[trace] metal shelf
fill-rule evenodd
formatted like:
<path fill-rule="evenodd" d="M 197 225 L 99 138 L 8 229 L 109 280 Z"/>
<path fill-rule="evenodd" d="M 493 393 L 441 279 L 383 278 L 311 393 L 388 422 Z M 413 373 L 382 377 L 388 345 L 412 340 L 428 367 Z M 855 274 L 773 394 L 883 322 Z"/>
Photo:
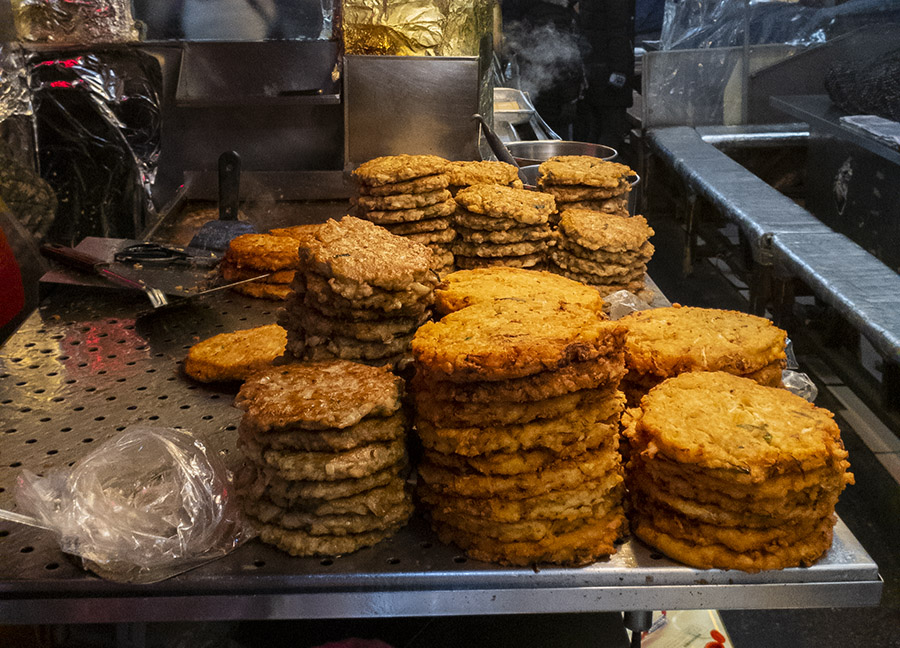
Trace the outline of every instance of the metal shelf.
<path fill-rule="evenodd" d="M 466 559 L 457 549 L 442 544 L 418 516 L 394 538 L 351 555 L 326 559 L 297 559 L 254 540 L 225 557 L 153 586 L 129 586 L 104 581 L 86 572 L 61 552 L 50 533 L 0 521 L 0 623 L 53 623 L 460 615 L 670 609 L 797 608 L 877 605 L 882 587 L 876 565 L 844 525 L 838 523 L 833 548 L 815 567 L 759 573 L 692 569 L 658 556 L 634 539 L 627 539 L 612 558 L 584 568 L 507 568 Z M 191 344 L 219 332 L 273 322 L 278 305 L 233 295 L 193 307 L 168 319 L 137 319 L 144 299 L 112 289 L 66 286 L 55 291 L 0 351 L 0 506 L 13 509 L 14 479 L 25 468 L 41 473 L 63 468 L 126 427 L 136 423 L 185 427 L 201 435 L 227 459 L 234 444 L 240 411 L 230 405 L 235 391 L 193 383 L 181 373 L 180 362 Z"/>

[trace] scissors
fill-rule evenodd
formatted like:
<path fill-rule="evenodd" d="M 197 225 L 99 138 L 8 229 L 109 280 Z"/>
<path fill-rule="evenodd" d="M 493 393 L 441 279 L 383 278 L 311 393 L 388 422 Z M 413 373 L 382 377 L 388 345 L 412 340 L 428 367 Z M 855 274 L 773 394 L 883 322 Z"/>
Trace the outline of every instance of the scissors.
<path fill-rule="evenodd" d="M 214 255 L 209 257 L 192 255 L 182 249 L 164 246 L 156 243 L 142 242 L 127 246 L 114 254 L 114 261 L 119 262 L 135 262 L 157 264 L 201 265 L 212 264 L 218 261 L 218 257 Z"/>

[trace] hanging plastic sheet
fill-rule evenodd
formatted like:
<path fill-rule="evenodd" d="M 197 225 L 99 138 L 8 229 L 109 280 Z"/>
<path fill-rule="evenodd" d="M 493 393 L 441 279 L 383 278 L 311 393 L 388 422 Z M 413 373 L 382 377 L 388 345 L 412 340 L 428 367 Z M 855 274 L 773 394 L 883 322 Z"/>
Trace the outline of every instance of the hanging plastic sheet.
<path fill-rule="evenodd" d="M 159 153 L 161 126 L 160 92 L 162 80 L 159 62 L 150 55 L 131 48 L 110 48 L 81 53 L 71 52 L 33 54 L 28 63 L 34 106 L 41 175 L 50 183 L 57 195 L 59 205 L 56 219 L 48 234 L 48 240 L 74 245 L 87 236 L 132 238 L 139 233 L 151 209 L 150 189 L 155 177 Z"/>
<path fill-rule="evenodd" d="M 825 42 L 829 39 L 857 28 L 900 18 L 900 5 L 882 0 L 853 0 L 834 7 L 814 8 L 799 3 L 779 0 L 666 0 L 660 44 L 663 50 L 736 47 L 744 44 L 745 21 L 749 20 L 749 44 L 766 44 L 809 45 Z"/>

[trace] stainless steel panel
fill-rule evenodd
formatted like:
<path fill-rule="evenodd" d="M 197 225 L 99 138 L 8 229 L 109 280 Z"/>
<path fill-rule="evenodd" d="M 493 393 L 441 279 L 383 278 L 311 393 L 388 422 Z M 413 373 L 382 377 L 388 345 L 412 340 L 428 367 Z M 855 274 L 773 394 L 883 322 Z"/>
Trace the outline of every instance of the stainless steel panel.
<path fill-rule="evenodd" d="M 359 56 L 344 57 L 345 138 L 346 145 L 345 164 L 354 166 L 378 156 L 400 154 L 435 154 L 451 159 L 479 159 L 478 144 L 478 126 L 470 117 L 479 111 L 481 85 L 481 66 L 477 57 L 437 57 Z"/>
<path fill-rule="evenodd" d="M 166 620 L 316 618 L 708 608 L 839 607 L 877 604 L 882 586 L 875 563 L 840 522 L 831 551 L 813 568 L 747 574 L 742 572 L 692 569 L 661 557 L 634 539 L 626 539 L 611 558 L 583 568 L 510 568 L 469 560 L 457 549 L 441 544 L 422 518 L 417 517 L 391 540 L 350 555 L 325 559 L 298 559 L 254 540 L 226 557 L 156 585 L 138 587 L 105 582 L 85 572 L 61 552 L 50 533 L 0 521 L 0 623 L 161 621 Z M 15 509 L 13 494 L 16 477 L 24 467 L 41 474 L 64 468 L 132 423 L 186 427 L 203 436 L 227 460 L 232 460 L 240 411 L 232 406 L 235 387 L 193 383 L 183 375 L 180 364 L 190 345 L 219 332 L 273 322 L 278 305 L 232 295 L 181 312 L 177 318 L 137 320 L 136 313 L 145 307 L 142 298 L 113 290 L 67 288 L 58 290 L 0 351 L 0 507 Z"/>

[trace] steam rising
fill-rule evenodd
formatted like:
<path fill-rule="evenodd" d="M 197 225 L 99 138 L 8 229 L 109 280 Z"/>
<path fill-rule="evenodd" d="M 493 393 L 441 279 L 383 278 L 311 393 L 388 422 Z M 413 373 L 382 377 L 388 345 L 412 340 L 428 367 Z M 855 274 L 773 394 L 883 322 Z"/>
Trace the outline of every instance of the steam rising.
<path fill-rule="evenodd" d="M 577 97 L 583 79 L 582 60 L 578 36 L 572 31 L 564 31 L 549 23 L 533 26 L 520 22 L 510 23 L 505 32 L 507 48 L 514 55 L 519 67 L 519 88 L 530 94 L 532 101 L 537 101 L 540 94 L 550 90 L 561 91 L 567 97 L 572 98 Z"/>

